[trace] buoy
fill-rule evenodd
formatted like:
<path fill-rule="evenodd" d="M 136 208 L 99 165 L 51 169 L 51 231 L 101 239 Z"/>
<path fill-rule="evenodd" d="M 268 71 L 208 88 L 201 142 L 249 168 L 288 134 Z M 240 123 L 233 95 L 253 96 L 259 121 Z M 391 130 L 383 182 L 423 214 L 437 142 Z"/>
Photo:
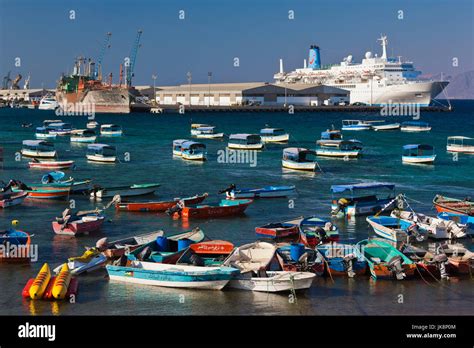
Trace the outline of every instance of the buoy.
<path fill-rule="evenodd" d="M 48 264 L 46 263 L 45 263 L 40 270 L 38 274 L 32 284 L 29 290 L 29 294 L 31 299 L 41 299 L 46 289 L 51 278 L 51 272 Z"/>
<path fill-rule="evenodd" d="M 64 299 L 66 295 L 71 279 L 71 274 L 69 268 L 67 264 L 64 264 L 61 269 L 59 273 L 56 277 L 52 289 L 52 296 L 56 299 Z"/>
<path fill-rule="evenodd" d="M 19 220 L 12 220 L 11 225 L 12 223 L 13 228 L 14 227 L 18 226 L 19 222 Z"/>

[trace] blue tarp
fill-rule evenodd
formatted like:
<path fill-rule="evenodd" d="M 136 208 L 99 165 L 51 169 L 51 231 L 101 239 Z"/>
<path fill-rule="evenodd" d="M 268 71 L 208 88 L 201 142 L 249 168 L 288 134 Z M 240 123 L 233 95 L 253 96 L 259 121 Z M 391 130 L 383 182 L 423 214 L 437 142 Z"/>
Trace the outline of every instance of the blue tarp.
<path fill-rule="evenodd" d="M 405 150 L 417 149 L 426 150 L 433 150 L 433 146 L 429 145 L 421 144 L 407 144 L 409 145 L 404 145 L 403 148 Z"/>
<path fill-rule="evenodd" d="M 339 193 L 347 191 L 359 190 L 368 189 L 387 188 L 391 190 L 393 190 L 395 186 L 394 184 L 382 183 L 378 183 L 374 182 L 376 183 L 362 183 L 358 184 L 338 185 L 332 185 L 330 190 L 334 193 Z"/>

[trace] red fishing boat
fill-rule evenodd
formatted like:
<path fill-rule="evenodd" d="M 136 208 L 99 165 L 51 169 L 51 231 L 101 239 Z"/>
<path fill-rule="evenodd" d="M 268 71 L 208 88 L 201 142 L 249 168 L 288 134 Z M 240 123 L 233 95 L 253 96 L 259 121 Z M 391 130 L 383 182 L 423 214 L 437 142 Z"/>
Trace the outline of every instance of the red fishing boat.
<path fill-rule="evenodd" d="M 468 197 L 463 200 L 441 196 L 442 195 L 436 195 L 433 200 L 433 203 L 436 209 L 439 213 L 446 212 L 474 216 L 474 201 L 471 201 Z"/>
<path fill-rule="evenodd" d="M 28 162 L 29 168 L 50 169 L 67 169 L 71 168 L 74 164 L 76 162 L 72 161 L 41 161 L 37 160 Z"/>
<path fill-rule="evenodd" d="M 185 198 L 176 198 L 172 201 L 144 202 L 120 202 L 115 205 L 116 209 L 121 211 L 144 212 L 163 212 L 173 207 L 180 202 L 184 203 L 185 207 L 187 205 L 199 204 L 209 195 L 206 193 Z"/>
<path fill-rule="evenodd" d="M 66 209 L 63 213 L 61 217 L 57 217 L 55 221 L 52 222 L 52 226 L 55 233 L 63 235 L 72 235 L 74 236 L 84 234 L 88 234 L 96 231 L 100 229 L 102 225 L 105 220 L 105 216 L 96 211 L 92 211 L 80 212 L 73 214 L 70 209 Z"/>
<path fill-rule="evenodd" d="M 181 213 L 182 218 L 209 218 L 229 216 L 243 214 L 247 207 L 254 201 L 249 199 L 243 199 L 241 200 L 222 200 L 221 202 L 212 204 L 204 205 L 198 205 L 186 206 L 182 208 Z"/>
<path fill-rule="evenodd" d="M 299 232 L 299 226 L 303 218 L 292 219 L 294 220 L 275 223 L 270 223 L 260 227 L 256 227 L 255 231 L 258 236 L 264 238 L 278 239 L 291 237 L 298 236 Z"/>

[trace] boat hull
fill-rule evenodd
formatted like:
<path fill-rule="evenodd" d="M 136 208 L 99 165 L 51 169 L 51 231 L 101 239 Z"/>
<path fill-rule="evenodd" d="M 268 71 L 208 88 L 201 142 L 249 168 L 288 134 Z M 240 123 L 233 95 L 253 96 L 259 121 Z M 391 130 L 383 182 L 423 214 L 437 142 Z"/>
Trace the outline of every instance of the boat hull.
<path fill-rule="evenodd" d="M 400 124 L 398 123 L 394 123 L 396 124 L 391 124 L 375 126 L 373 124 L 372 129 L 375 131 L 383 131 L 392 130 L 396 130 L 400 129 Z"/>
<path fill-rule="evenodd" d="M 313 280 L 316 276 L 316 274 L 305 272 L 294 272 L 278 271 L 276 272 L 267 272 L 268 277 L 246 277 L 245 275 L 241 275 L 230 281 L 228 287 L 237 289 L 261 292 L 283 292 L 287 291 L 308 289 L 312 284 Z"/>
<path fill-rule="evenodd" d="M 231 216 L 236 215 L 243 214 L 247 208 L 253 201 L 249 199 L 249 202 L 234 205 L 222 206 L 213 206 L 191 207 L 184 207 L 181 214 L 183 218 L 209 218 Z"/>
<path fill-rule="evenodd" d="M 327 149 L 316 149 L 315 151 L 318 156 L 334 157 L 345 158 L 356 158 L 360 156 L 360 150 L 347 150 Z"/>
<path fill-rule="evenodd" d="M 74 161 L 54 161 L 50 162 L 38 162 L 40 163 L 34 162 L 29 162 L 28 164 L 30 168 L 52 169 L 66 169 L 70 168 L 74 165 Z"/>
<path fill-rule="evenodd" d="M 316 169 L 316 162 L 307 162 L 303 163 L 290 161 L 286 160 L 282 160 L 282 166 L 285 168 L 300 171 L 309 171 L 314 172 Z"/>
<path fill-rule="evenodd" d="M 28 195 L 28 193 L 23 191 L 21 192 L 13 193 L 9 195 L 6 195 L 0 196 L 0 208 L 7 208 L 13 206 L 22 204 L 22 203 Z"/>
<path fill-rule="evenodd" d="M 281 134 L 283 135 L 271 136 L 267 136 L 261 135 L 261 138 L 262 142 L 267 143 L 281 143 L 288 142 L 289 140 L 289 134 Z"/>
<path fill-rule="evenodd" d="M 55 158 L 56 156 L 56 151 L 34 151 L 22 149 L 21 151 L 21 155 L 24 157 L 39 158 Z"/>
<path fill-rule="evenodd" d="M 77 235 L 88 234 L 96 231 L 100 229 L 105 219 L 106 218 L 102 216 L 97 217 L 97 218 L 90 221 L 86 221 L 82 220 L 69 223 L 64 227 L 59 223 L 57 221 L 53 221 L 52 224 L 53 229 L 56 234 L 65 235 L 73 235 L 73 236 Z"/>
<path fill-rule="evenodd" d="M 192 134 L 195 138 L 210 139 L 222 138 L 224 137 L 224 133 L 215 133 L 213 134 Z"/>
<path fill-rule="evenodd" d="M 402 162 L 405 163 L 425 164 L 430 164 L 434 163 L 435 159 L 436 159 L 436 155 L 433 155 L 429 156 L 402 156 Z"/>
<path fill-rule="evenodd" d="M 263 143 L 257 144 L 240 144 L 228 143 L 228 146 L 226 146 L 230 149 L 247 150 L 259 150 L 263 149 L 264 146 Z"/>
<path fill-rule="evenodd" d="M 128 203 L 126 202 L 117 204 L 116 207 L 117 210 L 137 212 L 163 212 L 175 206 L 179 201 L 183 201 L 185 205 L 188 204 L 198 204 L 202 202 L 207 196 L 207 194 L 188 198 L 180 199 L 176 199 L 172 201 L 152 202 L 134 202 Z"/>
<path fill-rule="evenodd" d="M 403 126 L 399 129 L 403 132 L 427 132 L 431 131 L 431 127 L 415 127 L 407 126 Z"/>
<path fill-rule="evenodd" d="M 235 191 L 227 192 L 226 193 L 227 198 L 231 199 L 254 198 L 274 198 L 285 197 L 289 195 L 294 194 L 296 189 L 295 186 L 290 186 L 288 187 L 271 187 L 259 189 L 251 190 L 239 190 Z"/>
<path fill-rule="evenodd" d="M 450 152 L 456 152 L 465 153 L 474 154 L 474 144 L 473 146 L 459 145 L 447 145 L 447 151 Z"/>
<path fill-rule="evenodd" d="M 90 195 L 93 198 L 108 198 L 116 196 L 114 195 L 119 195 L 122 197 L 127 197 L 145 195 L 152 194 L 157 190 L 160 185 L 151 186 L 140 188 L 141 187 L 134 188 L 130 187 L 126 188 L 116 188 L 102 189 L 95 192 L 91 192 Z"/>
<path fill-rule="evenodd" d="M 195 153 L 193 154 L 185 152 L 182 152 L 182 156 L 181 154 L 182 159 L 186 160 L 195 161 L 205 161 L 206 159 L 206 154 L 204 153 Z"/>
<path fill-rule="evenodd" d="M 86 155 L 87 160 L 100 163 L 115 163 L 116 161 L 116 156 L 110 156 L 106 157 L 97 155 Z"/>

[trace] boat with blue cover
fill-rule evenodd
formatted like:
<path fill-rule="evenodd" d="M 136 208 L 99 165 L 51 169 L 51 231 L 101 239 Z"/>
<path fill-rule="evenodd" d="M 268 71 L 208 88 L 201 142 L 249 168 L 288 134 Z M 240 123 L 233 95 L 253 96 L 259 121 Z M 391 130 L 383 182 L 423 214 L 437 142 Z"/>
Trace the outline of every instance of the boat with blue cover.
<path fill-rule="evenodd" d="M 361 151 L 362 145 L 360 142 L 353 140 L 349 140 L 347 141 L 341 141 L 335 146 L 322 146 L 318 147 L 315 151 L 318 156 L 332 157 L 347 158 L 356 158 L 361 155 Z"/>
<path fill-rule="evenodd" d="M 192 124 L 191 127 L 191 135 L 197 138 L 212 139 L 224 138 L 224 133 L 218 133 L 216 132 L 216 128 L 217 127 L 206 124 Z"/>
<path fill-rule="evenodd" d="M 286 186 L 268 186 L 260 188 L 252 189 L 233 189 L 229 191 L 226 191 L 226 196 L 230 199 L 253 198 L 266 198 L 287 197 L 287 196 L 295 193 L 296 189 L 295 185 L 290 185 Z"/>
<path fill-rule="evenodd" d="M 189 142 L 189 140 L 185 139 L 177 139 L 173 141 L 172 147 L 173 155 L 181 157 L 182 155 L 182 145 L 187 142 Z"/>
<path fill-rule="evenodd" d="M 71 124 L 70 123 L 60 122 L 52 122 L 54 123 L 49 123 L 46 127 L 50 134 L 57 134 L 55 135 L 63 136 L 71 134 L 72 129 L 73 129 Z"/>
<path fill-rule="evenodd" d="M 406 121 L 401 124 L 401 126 L 400 130 L 404 132 L 426 132 L 431 130 L 431 126 L 426 122 L 420 121 Z"/>
<path fill-rule="evenodd" d="M 114 124 L 102 124 L 100 127 L 100 135 L 103 136 L 122 136 L 123 133 L 122 128 L 121 126 Z"/>
<path fill-rule="evenodd" d="M 54 188 L 66 188 L 70 187 L 70 193 L 83 193 L 89 191 L 91 187 L 92 179 L 76 180 L 73 177 L 65 178 L 65 173 L 61 171 L 52 171 L 42 176 L 40 184 L 26 184 L 33 188 Z"/>
<path fill-rule="evenodd" d="M 57 152 L 56 151 L 53 143 L 42 140 L 23 140 L 22 143 L 21 155 L 26 157 L 43 158 L 52 158 L 56 157 Z"/>
<path fill-rule="evenodd" d="M 440 212 L 437 216 L 442 219 L 447 220 L 453 221 L 459 225 L 463 226 L 467 226 L 467 227 L 470 231 L 471 235 L 472 234 L 474 233 L 474 216 L 472 216 L 461 214 L 445 212 Z"/>
<path fill-rule="evenodd" d="M 351 278 L 357 275 L 362 275 L 366 273 L 367 269 L 367 262 L 356 246 L 351 244 L 343 244 L 332 242 L 329 243 L 318 245 L 317 249 L 323 256 L 325 260 L 325 274 L 332 276 L 347 276 Z"/>
<path fill-rule="evenodd" d="M 375 233 L 379 236 L 388 240 L 392 242 L 402 242 L 409 241 L 410 237 L 415 237 L 419 241 L 426 239 L 426 234 L 423 234 L 418 228 L 416 224 L 410 221 L 390 216 L 370 216 L 365 219 L 373 229 Z"/>
<path fill-rule="evenodd" d="M 31 238 L 29 234 L 23 231 L 18 230 L 11 228 L 0 232 L 0 245 L 4 246 L 0 250 L 0 263 L 4 262 L 7 263 L 23 263 L 30 262 L 31 258 L 30 250 Z"/>
<path fill-rule="evenodd" d="M 404 145 L 403 148 L 402 163 L 426 164 L 433 164 L 436 158 L 434 147 L 430 145 L 426 144 L 410 144 L 408 145 Z"/>
<path fill-rule="evenodd" d="M 331 190 L 332 194 L 331 215 L 338 216 L 345 216 L 349 217 L 375 214 L 383 208 L 387 211 L 393 210 L 395 197 L 394 192 L 395 185 L 388 183 L 373 182 L 371 183 L 365 183 L 338 185 L 332 185 Z M 390 203 L 392 203 L 388 206 L 385 206 Z"/>
<path fill-rule="evenodd" d="M 205 161 L 207 152 L 206 151 L 206 145 L 202 143 L 191 141 L 186 141 L 181 144 L 181 155 L 182 159 L 186 160 L 199 161 Z"/>
<path fill-rule="evenodd" d="M 313 156 L 316 156 L 316 152 L 305 148 L 286 148 L 283 150 L 282 163 L 282 167 L 287 169 L 303 171 L 308 171 L 315 172 L 318 168 L 320 169 L 319 165 L 315 159 L 313 159 Z"/>

